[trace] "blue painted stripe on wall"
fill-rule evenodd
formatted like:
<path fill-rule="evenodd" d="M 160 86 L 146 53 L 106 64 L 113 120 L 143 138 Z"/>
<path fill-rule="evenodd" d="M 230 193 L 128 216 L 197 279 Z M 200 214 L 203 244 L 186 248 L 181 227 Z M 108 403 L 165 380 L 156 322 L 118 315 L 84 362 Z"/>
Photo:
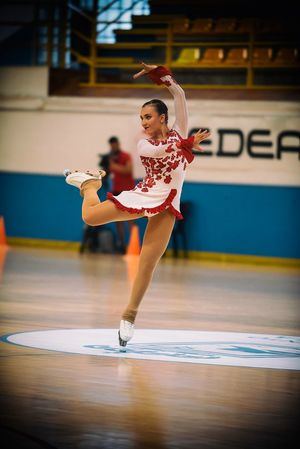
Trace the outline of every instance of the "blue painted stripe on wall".
<path fill-rule="evenodd" d="M 243 185 L 185 183 L 182 197 L 182 201 L 190 199 L 195 203 L 189 221 L 189 238 L 193 242 L 192 249 L 196 251 L 202 251 L 252 255 L 272 257 L 300 258 L 300 187 Z"/>
<path fill-rule="evenodd" d="M 188 232 L 189 250 L 275 257 L 300 258 L 300 207 L 300 187 L 216 184 L 185 182 L 182 194 L 182 201 L 192 201 L 191 212 L 186 221 Z M 63 176 L 50 175 L 0 172 L 1 197 L 0 202 L 0 214 L 5 216 L 7 236 L 75 241 L 81 240 L 83 224 L 81 217 L 81 198 L 77 190 L 66 184 Z M 147 221 L 143 219 L 137 221 L 143 234 Z M 105 200 L 106 192 L 101 188 L 100 193 L 101 201 Z"/>

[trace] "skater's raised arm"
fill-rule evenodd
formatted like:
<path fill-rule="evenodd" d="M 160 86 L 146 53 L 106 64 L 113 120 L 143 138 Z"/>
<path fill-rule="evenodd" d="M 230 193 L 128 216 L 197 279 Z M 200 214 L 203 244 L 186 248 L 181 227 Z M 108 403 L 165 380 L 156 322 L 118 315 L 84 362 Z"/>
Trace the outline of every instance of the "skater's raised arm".
<path fill-rule="evenodd" d="M 166 68 L 162 66 L 150 65 L 141 62 L 143 69 L 132 77 L 135 79 L 146 74 L 157 84 L 163 84 L 167 87 L 174 97 L 175 111 L 175 121 L 173 128 L 178 132 L 180 139 L 180 144 L 176 147 L 183 149 L 189 164 L 193 159 L 192 150 L 204 151 L 199 144 L 210 136 L 209 130 L 200 130 L 196 133 L 188 138 L 188 119 L 185 95 L 183 90 L 174 79 L 172 73 Z M 159 119 L 163 121 L 159 122 L 157 120 L 153 125 L 153 113 L 146 112 L 141 118 L 144 123 L 143 125 L 148 134 L 155 136 L 155 134 L 165 134 L 168 130 L 167 126 L 168 108 L 161 100 L 155 99 L 144 104 L 143 107 L 148 106 L 154 106 Z M 151 148 L 145 149 L 141 140 L 141 151 L 147 156 L 146 151 L 151 152 Z M 160 153 L 157 151 L 155 157 L 161 157 Z"/>
<path fill-rule="evenodd" d="M 172 75 L 170 71 L 164 67 L 158 66 L 156 69 L 148 73 L 148 75 L 155 83 L 160 84 L 164 84 L 172 94 L 174 98 L 175 120 L 172 128 L 176 130 L 182 136 L 180 137 L 186 138 L 188 134 L 188 116 L 186 99 L 184 90 L 182 88 L 175 80 Z"/>
<path fill-rule="evenodd" d="M 188 134 L 188 117 L 186 100 L 184 91 L 181 87 L 175 80 L 171 72 L 166 68 L 162 66 L 149 65 L 142 63 L 144 68 L 138 73 L 134 75 L 134 79 L 135 79 L 145 74 L 147 74 L 153 82 L 159 85 L 164 84 L 168 89 L 174 97 L 175 119 L 174 124 L 172 128 L 178 132 L 182 138 L 186 138 Z"/>

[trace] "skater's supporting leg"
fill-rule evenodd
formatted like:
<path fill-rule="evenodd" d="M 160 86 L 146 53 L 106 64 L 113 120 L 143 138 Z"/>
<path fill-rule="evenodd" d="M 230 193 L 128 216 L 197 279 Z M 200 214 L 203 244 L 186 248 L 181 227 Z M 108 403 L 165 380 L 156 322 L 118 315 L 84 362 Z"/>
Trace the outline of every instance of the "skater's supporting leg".
<path fill-rule="evenodd" d="M 124 221 L 132 220 L 143 217 L 145 213 L 134 214 L 118 209 L 114 203 L 110 200 L 106 200 L 101 203 L 97 193 L 97 191 L 99 188 L 99 181 L 90 181 L 82 188 L 84 197 L 82 205 L 82 217 L 84 222 L 91 226 L 95 226 L 117 221 Z"/>
<path fill-rule="evenodd" d="M 155 268 L 166 249 L 175 223 L 175 217 L 167 209 L 165 211 L 154 216 L 149 219 L 144 236 L 142 248 L 140 255 L 138 271 L 134 282 L 130 300 L 127 307 L 122 316 L 123 319 L 132 323 L 134 322 L 138 309 L 140 303 L 151 281 Z"/>

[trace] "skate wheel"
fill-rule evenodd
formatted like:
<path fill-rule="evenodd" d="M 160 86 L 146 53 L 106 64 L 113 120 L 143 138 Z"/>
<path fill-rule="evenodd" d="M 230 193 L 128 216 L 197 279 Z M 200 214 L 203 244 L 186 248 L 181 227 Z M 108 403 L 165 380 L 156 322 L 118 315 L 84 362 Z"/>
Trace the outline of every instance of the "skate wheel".
<path fill-rule="evenodd" d="M 119 343 L 120 347 L 124 347 L 125 348 L 127 344 L 127 341 L 122 340 L 120 336 L 120 330 L 118 333 L 119 341 Z"/>
<path fill-rule="evenodd" d="M 70 173 L 71 175 L 71 170 L 69 169 L 65 169 L 63 172 L 64 176 L 67 177 Z"/>
<path fill-rule="evenodd" d="M 99 170 L 99 174 L 102 179 L 104 176 L 106 176 L 106 172 L 103 170 Z"/>

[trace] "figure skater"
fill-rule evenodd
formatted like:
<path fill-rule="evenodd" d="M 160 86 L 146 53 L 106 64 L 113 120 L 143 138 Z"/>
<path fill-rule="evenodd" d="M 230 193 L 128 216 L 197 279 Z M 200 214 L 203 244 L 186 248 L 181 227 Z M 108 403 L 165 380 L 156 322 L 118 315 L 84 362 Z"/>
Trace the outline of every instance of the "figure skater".
<path fill-rule="evenodd" d="M 175 80 L 171 72 L 165 67 L 141 63 L 143 68 L 133 76 L 134 80 L 147 74 L 153 82 L 159 85 L 164 84 L 174 97 L 175 115 L 175 123 L 170 129 L 168 125 L 168 109 L 165 103 L 157 98 L 143 104 L 140 113 L 141 123 L 148 138 L 144 138 L 139 141 L 137 147 L 140 158 L 146 172 L 145 176 L 132 190 L 124 191 L 117 195 L 108 192 L 106 201 L 100 202 L 97 192 L 102 185 L 101 179 L 106 174 L 104 170 L 65 170 L 66 182 L 71 185 L 78 187 L 83 198 L 82 209 L 82 217 L 84 222 L 91 226 L 96 226 L 111 222 L 133 220 L 146 216 L 148 220 L 142 244 L 137 274 L 133 286 L 129 302 L 122 315 L 118 334 L 119 338 L 120 350 L 124 350 L 128 341 L 132 338 L 134 331 L 134 324 L 139 306 L 153 276 L 154 271 L 168 244 L 175 221 L 183 219 L 180 209 L 180 198 L 187 166 L 194 158 L 192 150 L 203 151 L 199 143 L 211 135 L 207 130 L 200 130 L 188 139 L 188 119 L 185 95 L 183 90 Z"/>

